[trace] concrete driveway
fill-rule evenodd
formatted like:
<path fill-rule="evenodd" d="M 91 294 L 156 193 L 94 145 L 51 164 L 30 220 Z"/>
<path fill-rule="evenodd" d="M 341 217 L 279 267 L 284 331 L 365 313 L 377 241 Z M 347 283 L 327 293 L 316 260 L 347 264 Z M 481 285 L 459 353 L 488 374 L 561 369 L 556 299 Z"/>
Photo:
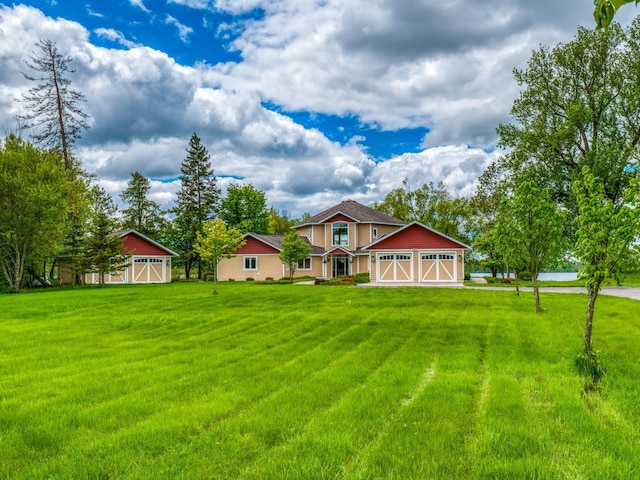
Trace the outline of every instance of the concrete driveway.
<path fill-rule="evenodd" d="M 609 286 L 601 288 L 600 295 L 606 295 L 632 299 L 635 300 L 640 300 L 640 287 L 628 287 L 622 286 L 618 287 L 614 286 Z M 582 287 L 540 287 L 539 290 L 542 293 L 558 293 L 581 294 L 587 294 L 586 288 Z M 466 286 L 465 289 L 476 289 L 481 290 L 485 289 L 496 290 L 504 290 L 512 292 L 515 292 L 515 288 L 507 287 L 480 287 Z M 520 290 L 524 292 L 533 292 L 533 287 L 521 287 Z"/>

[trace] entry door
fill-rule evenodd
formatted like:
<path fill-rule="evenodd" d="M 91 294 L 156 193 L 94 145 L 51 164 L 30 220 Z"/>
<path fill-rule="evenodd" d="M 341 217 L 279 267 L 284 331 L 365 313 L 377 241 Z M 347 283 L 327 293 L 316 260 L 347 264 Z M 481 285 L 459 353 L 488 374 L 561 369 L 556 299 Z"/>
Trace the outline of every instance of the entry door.
<path fill-rule="evenodd" d="M 349 269 L 348 256 L 332 256 L 332 277 L 344 276 L 349 274 Z"/>

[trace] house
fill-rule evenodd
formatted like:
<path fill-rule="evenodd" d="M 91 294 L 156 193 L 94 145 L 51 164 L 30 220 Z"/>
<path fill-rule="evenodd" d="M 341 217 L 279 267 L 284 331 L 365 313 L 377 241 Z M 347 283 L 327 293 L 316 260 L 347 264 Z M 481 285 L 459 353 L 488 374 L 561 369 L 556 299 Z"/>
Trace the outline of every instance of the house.
<path fill-rule="evenodd" d="M 131 229 L 125 231 L 113 233 L 123 238 L 123 255 L 129 255 L 129 265 L 120 272 L 112 274 L 105 274 L 105 284 L 132 284 L 155 283 L 171 283 L 171 258 L 178 255 L 174 252 L 135 230 Z M 72 283 L 71 270 L 61 264 L 60 271 L 61 283 Z M 99 274 L 95 272 L 84 274 L 83 279 L 84 284 L 99 284 Z"/>
<path fill-rule="evenodd" d="M 369 272 L 372 283 L 412 283 L 461 284 L 464 276 L 464 256 L 470 247 L 417 222 L 407 224 L 400 220 L 351 200 L 346 200 L 297 224 L 293 227 L 312 248 L 310 256 L 299 264 L 294 276 L 312 276 L 326 278 Z M 288 270 L 278 257 L 281 250 L 282 237 L 252 234 L 248 233 L 245 237 L 246 244 L 236 252 L 236 258 L 221 260 L 217 274 L 220 280 L 251 278 L 255 280 L 288 276 Z"/>

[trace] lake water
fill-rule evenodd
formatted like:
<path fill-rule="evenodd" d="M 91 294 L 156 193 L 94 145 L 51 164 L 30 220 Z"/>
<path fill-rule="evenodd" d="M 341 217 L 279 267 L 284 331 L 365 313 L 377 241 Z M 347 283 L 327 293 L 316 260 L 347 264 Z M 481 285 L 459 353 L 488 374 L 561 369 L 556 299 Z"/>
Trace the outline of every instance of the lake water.
<path fill-rule="evenodd" d="M 577 272 L 544 272 L 540 273 L 538 278 L 539 280 L 560 281 L 571 281 L 577 279 Z M 491 275 L 489 273 L 471 273 L 471 277 L 482 277 Z M 502 278 L 501 277 L 498 273 L 498 278 Z M 510 276 L 513 277 L 513 274 Z"/>

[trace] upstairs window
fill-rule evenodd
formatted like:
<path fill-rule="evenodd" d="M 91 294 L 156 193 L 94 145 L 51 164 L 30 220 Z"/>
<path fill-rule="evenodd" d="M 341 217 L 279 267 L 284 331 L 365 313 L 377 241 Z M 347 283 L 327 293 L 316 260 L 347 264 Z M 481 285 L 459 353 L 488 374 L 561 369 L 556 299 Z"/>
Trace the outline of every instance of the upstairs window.
<path fill-rule="evenodd" d="M 333 224 L 333 246 L 348 246 L 348 224 L 345 222 L 338 222 Z"/>

